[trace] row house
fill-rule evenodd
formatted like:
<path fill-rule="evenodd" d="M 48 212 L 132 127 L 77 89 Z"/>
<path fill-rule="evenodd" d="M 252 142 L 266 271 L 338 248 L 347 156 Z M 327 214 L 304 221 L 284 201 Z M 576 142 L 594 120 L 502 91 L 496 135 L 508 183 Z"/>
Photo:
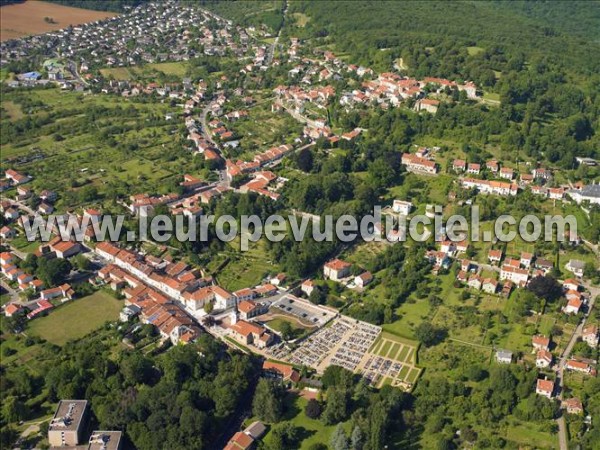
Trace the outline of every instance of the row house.
<path fill-rule="evenodd" d="M 524 286 L 527 282 L 529 278 L 529 272 L 528 270 L 515 267 L 506 264 L 501 267 L 500 276 L 500 280 L 509 280 L 517 285 Z"/>
<path fill-rule="evenodd" d="M 493 194 L 505 196 L 512 195 L 512 196 L 517 195 L 518 189 L 518 185 L 512 183 L 490 180 L 482 180 L 470 178 L 463 178 L 461 181 L 462 186 L 468 189 L 475 188 L 478 192 L 486 194 Z"/>
<path fill-rule="evenodd" d="M 409 153 L 403 153 L 401 163 L 406 166 L 407 170 L 411 172 L 421 173 L 428 174 L 437 174 L 438 170 L 437 164 L 433 161 L 423 158 L 417 156 Z"/>

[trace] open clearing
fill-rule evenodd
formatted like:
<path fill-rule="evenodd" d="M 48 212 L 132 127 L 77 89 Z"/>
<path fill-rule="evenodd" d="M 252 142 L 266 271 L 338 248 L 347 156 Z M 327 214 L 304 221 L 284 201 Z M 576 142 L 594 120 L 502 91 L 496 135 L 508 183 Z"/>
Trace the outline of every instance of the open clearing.
<path fill-rule="evenodd" d="M 89 296 L 71 301 L 67 304 L 50 311 L 48 316 L 33 320 L 29 326 L 29 333 L 39 336 L 56 345 L 63 345 L 70 340 L 81 338 L 100 327 L 107 321 L 116 321 L 123 304 L 107 293 L 100 291 Z"/>
<path fill-rule="evenodd" d="M 28 1 L 18 4 L 2 6 L 0 16 L 0 41 L 20 38 L 28 35 L 45 33 L 54 30 L 62 29 L 70 25 L 76 25 L 99 20 L 115 16 L 117 14 L 110 12 L 89 10 L 64 6 L 41 1 Z M 53 23 L 46 22 L 45 18 L 51 18 Z"/>
<path fill-rule="evenodd" d="M 162 63 L 154 63 L 145 65 L 140 67 L 120 67 L 100 69 L 101 74 L 105 77 L 112 77 L 117 80 L 125 80 L 140 79 L 144 78 L 153 79 L 155 71 L 161 72 L 166 75 L 170 75 L 184 77 L 189 64 L 185 62 L 164 62 Z"/>

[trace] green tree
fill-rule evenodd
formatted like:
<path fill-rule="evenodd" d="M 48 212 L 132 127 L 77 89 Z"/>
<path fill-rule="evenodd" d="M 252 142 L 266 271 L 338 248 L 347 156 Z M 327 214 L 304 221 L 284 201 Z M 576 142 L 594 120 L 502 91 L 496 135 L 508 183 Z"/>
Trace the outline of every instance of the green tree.
<path fill-rule="evenodd" d="M 330 441 L 330 445 L 333 450 L 349 450 L 349 441 L 347 437 L 342 424 L 338 424 L 331 436 Z"/>
<path fill-rule="evenodd" d="M 266 422 L 271 423 L 278 422 L 281 418 L 283 411 L 283 398 L 285 392 L 280 384 L 262 377 L 257 385 L 253 401 L 253 415 Z"/>

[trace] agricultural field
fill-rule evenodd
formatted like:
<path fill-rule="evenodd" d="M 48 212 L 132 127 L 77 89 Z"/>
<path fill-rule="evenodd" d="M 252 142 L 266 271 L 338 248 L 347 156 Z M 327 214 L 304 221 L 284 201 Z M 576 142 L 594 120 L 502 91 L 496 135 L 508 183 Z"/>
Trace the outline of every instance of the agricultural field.
<path fill-rule="evenodd" d="M 70 25 L 76 25 L 96 21 L 115 16 L 115 13 L 74 8 L 42 1 L 27 1 L 17 4 L 2 6 L 0 12 L 0 41 L 11 40 L 34 34 L 39 34 L 68 27 Z"/>
<path fill-rule="evenodd" d="M 73 300 L 66 304 L 58 307 L 47 316 L 33 320 L 27 330 L 31 335 L 38 336 L 56 345 L 63 345 L 68 341 L 81 338 L 103 325 L 106 321 L 116 321 L 123 306 L 123 303 L 104 291 L 100 291 L 83 298 Z"/>

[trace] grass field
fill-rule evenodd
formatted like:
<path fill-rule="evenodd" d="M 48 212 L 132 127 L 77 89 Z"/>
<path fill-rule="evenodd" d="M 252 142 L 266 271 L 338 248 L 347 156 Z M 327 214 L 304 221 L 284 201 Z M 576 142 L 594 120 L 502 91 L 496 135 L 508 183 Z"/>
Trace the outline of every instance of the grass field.
<path fill-rule="evenodd" d="M 302 13 L 293 13 L 292 15 L 295 20 L 295 25 L 298 27 L 304 28 L 310 19 L 306 14 Z"/>
<path fill-rule="evenodd" d="M 45 33 L 54 30 L 65 28 L 70 25 L 75 25 L 99 20 L 115 16 L 115 13 L 103 11 L 96 11 L 64 6 L 47 2 L 39 1 L 25 1 L 27 2 L 12 5 L 2 6 L 0 16 L 0 41 L 19 38 L 29 35 Z M 43 19 L 47 17 L 51 18 L 54 23 L 49 23 Z"/>
<path fill-rule="evenodd" d="M 124 67 L 106 68 L 99 70 L 104 77 L 112 77 L 117 80 L 129 80 L 137 78 L 152 78 L 152 73 L 156 71 L 164 73 L 166 75 L 173 75 L 181 77 L 185 76 L 188 65 L 186 62 L 165 62 L 161 63 L 148 64 L 138 67 Z"/>
<path fill-rule="evenodd" d="M 33 320 L 28 328 L 29 333 L 39 336 L 56 345 L 63 345 L 70 340 L 80 338 L 100 327 L 107 321 L 116 321 L 123 304 L 107 293 L 99 291 L 92 295 L 72 301 L 50 312 L 48 316 Z"/>

